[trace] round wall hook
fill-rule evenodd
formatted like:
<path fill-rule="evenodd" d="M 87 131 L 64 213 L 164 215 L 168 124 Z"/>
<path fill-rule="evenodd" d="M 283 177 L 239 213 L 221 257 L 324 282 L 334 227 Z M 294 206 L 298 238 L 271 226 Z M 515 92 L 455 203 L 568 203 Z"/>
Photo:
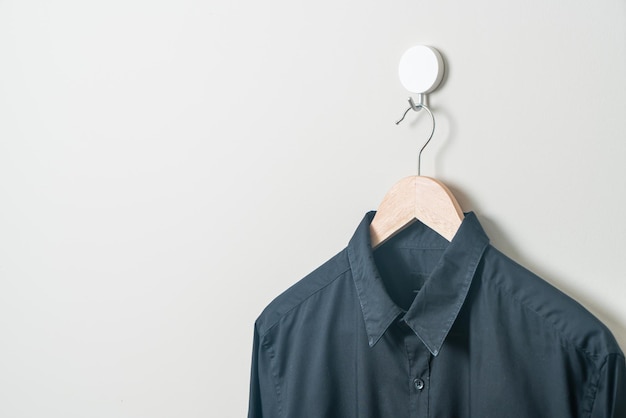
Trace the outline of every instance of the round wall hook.
<path fill-rule="evenodd" d="M 403 55 L 399 64 L 399 77 L 401 82 L 408 91 L 412 93 L 416 93 L 418 97 L 417 103 L 409 96 L 409 101 L 410 107 L 405 111 L 401 119 L 395 123 L 399 124 L 405 117 L 409 110 L 419 111 L 423 109 L 427 111 L 432 120 L 432 130 L 428 138 L 421 148 L 418 155 L 418 176 L 421 176 L 421 156 L 423 151 L 433 137 L 435 130 L 435 118 L 428 106 L 426 98 L 428 93 L 432 92 L 438 87 L 442 80 L 444 71 L 444 62 L 440 53 L 434 48 L 423 45 L 419 45 L 408 49 Z"/>
<path fill-rule="evenodd" d="M 424 94 L 432 92 L 438 87 L 442 80 L 444 72 L 444 62 L 440 53 L 434 48 L 424 45 L 418 45 L 410 48 L 406 51 L 401 58 L 399 65 L 399 78 L 404 87 L 411 93 Z"/>

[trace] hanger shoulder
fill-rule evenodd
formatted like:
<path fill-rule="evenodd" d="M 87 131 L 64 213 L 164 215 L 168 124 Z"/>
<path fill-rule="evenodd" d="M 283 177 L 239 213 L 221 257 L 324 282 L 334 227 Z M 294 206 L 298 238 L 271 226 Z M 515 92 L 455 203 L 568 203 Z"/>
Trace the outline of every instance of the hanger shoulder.
<path fill-rule="evenodd" d="M 374 217 L 370 225 L 371 248 L 375 248 L 409 225 L 414 221 L 414 216 L 416 200 L 415 188 L 416 188 L 415 176 L 411 176 L 402 179 L 392 186 L 380 204 Z"/>
<path fill-rule="evenodd" d="M 440 234 L 450 242 L 453 238 L 460 226 L 464 217 L 462 209 L 453 194 L 443 183 L 433 178 L 427 177 L 416 177 L 416 190 L 417 200 L 415 217 L 423 223 Z"/>
<path fill-rule="evenodd" d="M 441 182 L 433 178 L 422 176 L 410 176 L 401 180 L 391 188 L 381 203 L 370 227 L 371 244 L 374 249 L 417 220 L 422 222 L 448 240 L 451 241 L 462 222 L 464 216 L 461 208 L 451 191 Z"/>

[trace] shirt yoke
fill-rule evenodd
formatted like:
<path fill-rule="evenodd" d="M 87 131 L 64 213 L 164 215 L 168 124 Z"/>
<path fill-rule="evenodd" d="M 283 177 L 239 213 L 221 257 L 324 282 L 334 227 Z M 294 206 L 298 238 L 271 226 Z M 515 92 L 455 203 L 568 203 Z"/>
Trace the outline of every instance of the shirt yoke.
<path fill-rule="evenodd" d="M 614 337 L 605 325 L 578 302 L 490 245 L 486 250 L 483 261 L 485 278 L 529 311 L 539 316 L 544 324 L 552 328 L 567 342 L 593 360 L 600 362 L 611 354 L 623 355 Z"/>
<path fill-rule="evenodd" d="M 326 287 L 340 277 L 350 269 L 346 248 L 328 260 L 320 266 L 290 287 L 274 299 L 263 311 L 257 319 L 256 323 L 259 336 L 263 336 L 285 316 L 300 305 L 310 297 Z"/>

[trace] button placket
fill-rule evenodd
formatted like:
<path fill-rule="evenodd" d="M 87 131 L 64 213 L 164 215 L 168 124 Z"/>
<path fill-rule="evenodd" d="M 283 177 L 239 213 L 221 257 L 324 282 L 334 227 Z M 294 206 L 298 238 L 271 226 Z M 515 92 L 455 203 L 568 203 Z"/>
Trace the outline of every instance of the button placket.
<path fill-rule="evenodd" d="M 410 408 L 410 417 L 415 418 L 419 418 L 428 416 L 429 404 L 429 398 L 428 383 L 430 379 L 430 362 L 431 354 L 415 333 L 412 330 L 405 335 L 405 347 L 407 352 L 409 367 L 409 382 L 411 395 Z"/>

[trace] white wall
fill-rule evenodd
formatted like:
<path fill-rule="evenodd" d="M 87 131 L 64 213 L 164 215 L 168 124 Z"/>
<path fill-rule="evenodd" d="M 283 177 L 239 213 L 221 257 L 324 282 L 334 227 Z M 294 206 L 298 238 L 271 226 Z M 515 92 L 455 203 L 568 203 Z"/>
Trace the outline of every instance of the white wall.
<path fill-rule="evenodd" d="M 411 122 L 395 127 L 409 97 L 397 80 L 397 64 L 404 49 L 419 43 L 436 46 L 445 57 L 449 69 L 443 86 L 430 97 L 439 128 L 423 159 L 423 174 L 438 177 L 452 188 L 465 210 L 474 210 L 497 247 L 580 301 L 609 326 L 626 348 L 626 281 L 624 264 L 626 245 L 626 76 L 626 4 L 623 0 L 439 1 L 271 1 L 113 0 L 105 2 L 25 0 L 0 0 L 0 417 L 240 417 L 246 414 L 253 320 L 275 296 L 344 247 L 365 211 L 375 208 L 389 187 L 400 178 L 415 173 L 417 148 L 430 128 L 425 118 L 409 113 Z"/>

